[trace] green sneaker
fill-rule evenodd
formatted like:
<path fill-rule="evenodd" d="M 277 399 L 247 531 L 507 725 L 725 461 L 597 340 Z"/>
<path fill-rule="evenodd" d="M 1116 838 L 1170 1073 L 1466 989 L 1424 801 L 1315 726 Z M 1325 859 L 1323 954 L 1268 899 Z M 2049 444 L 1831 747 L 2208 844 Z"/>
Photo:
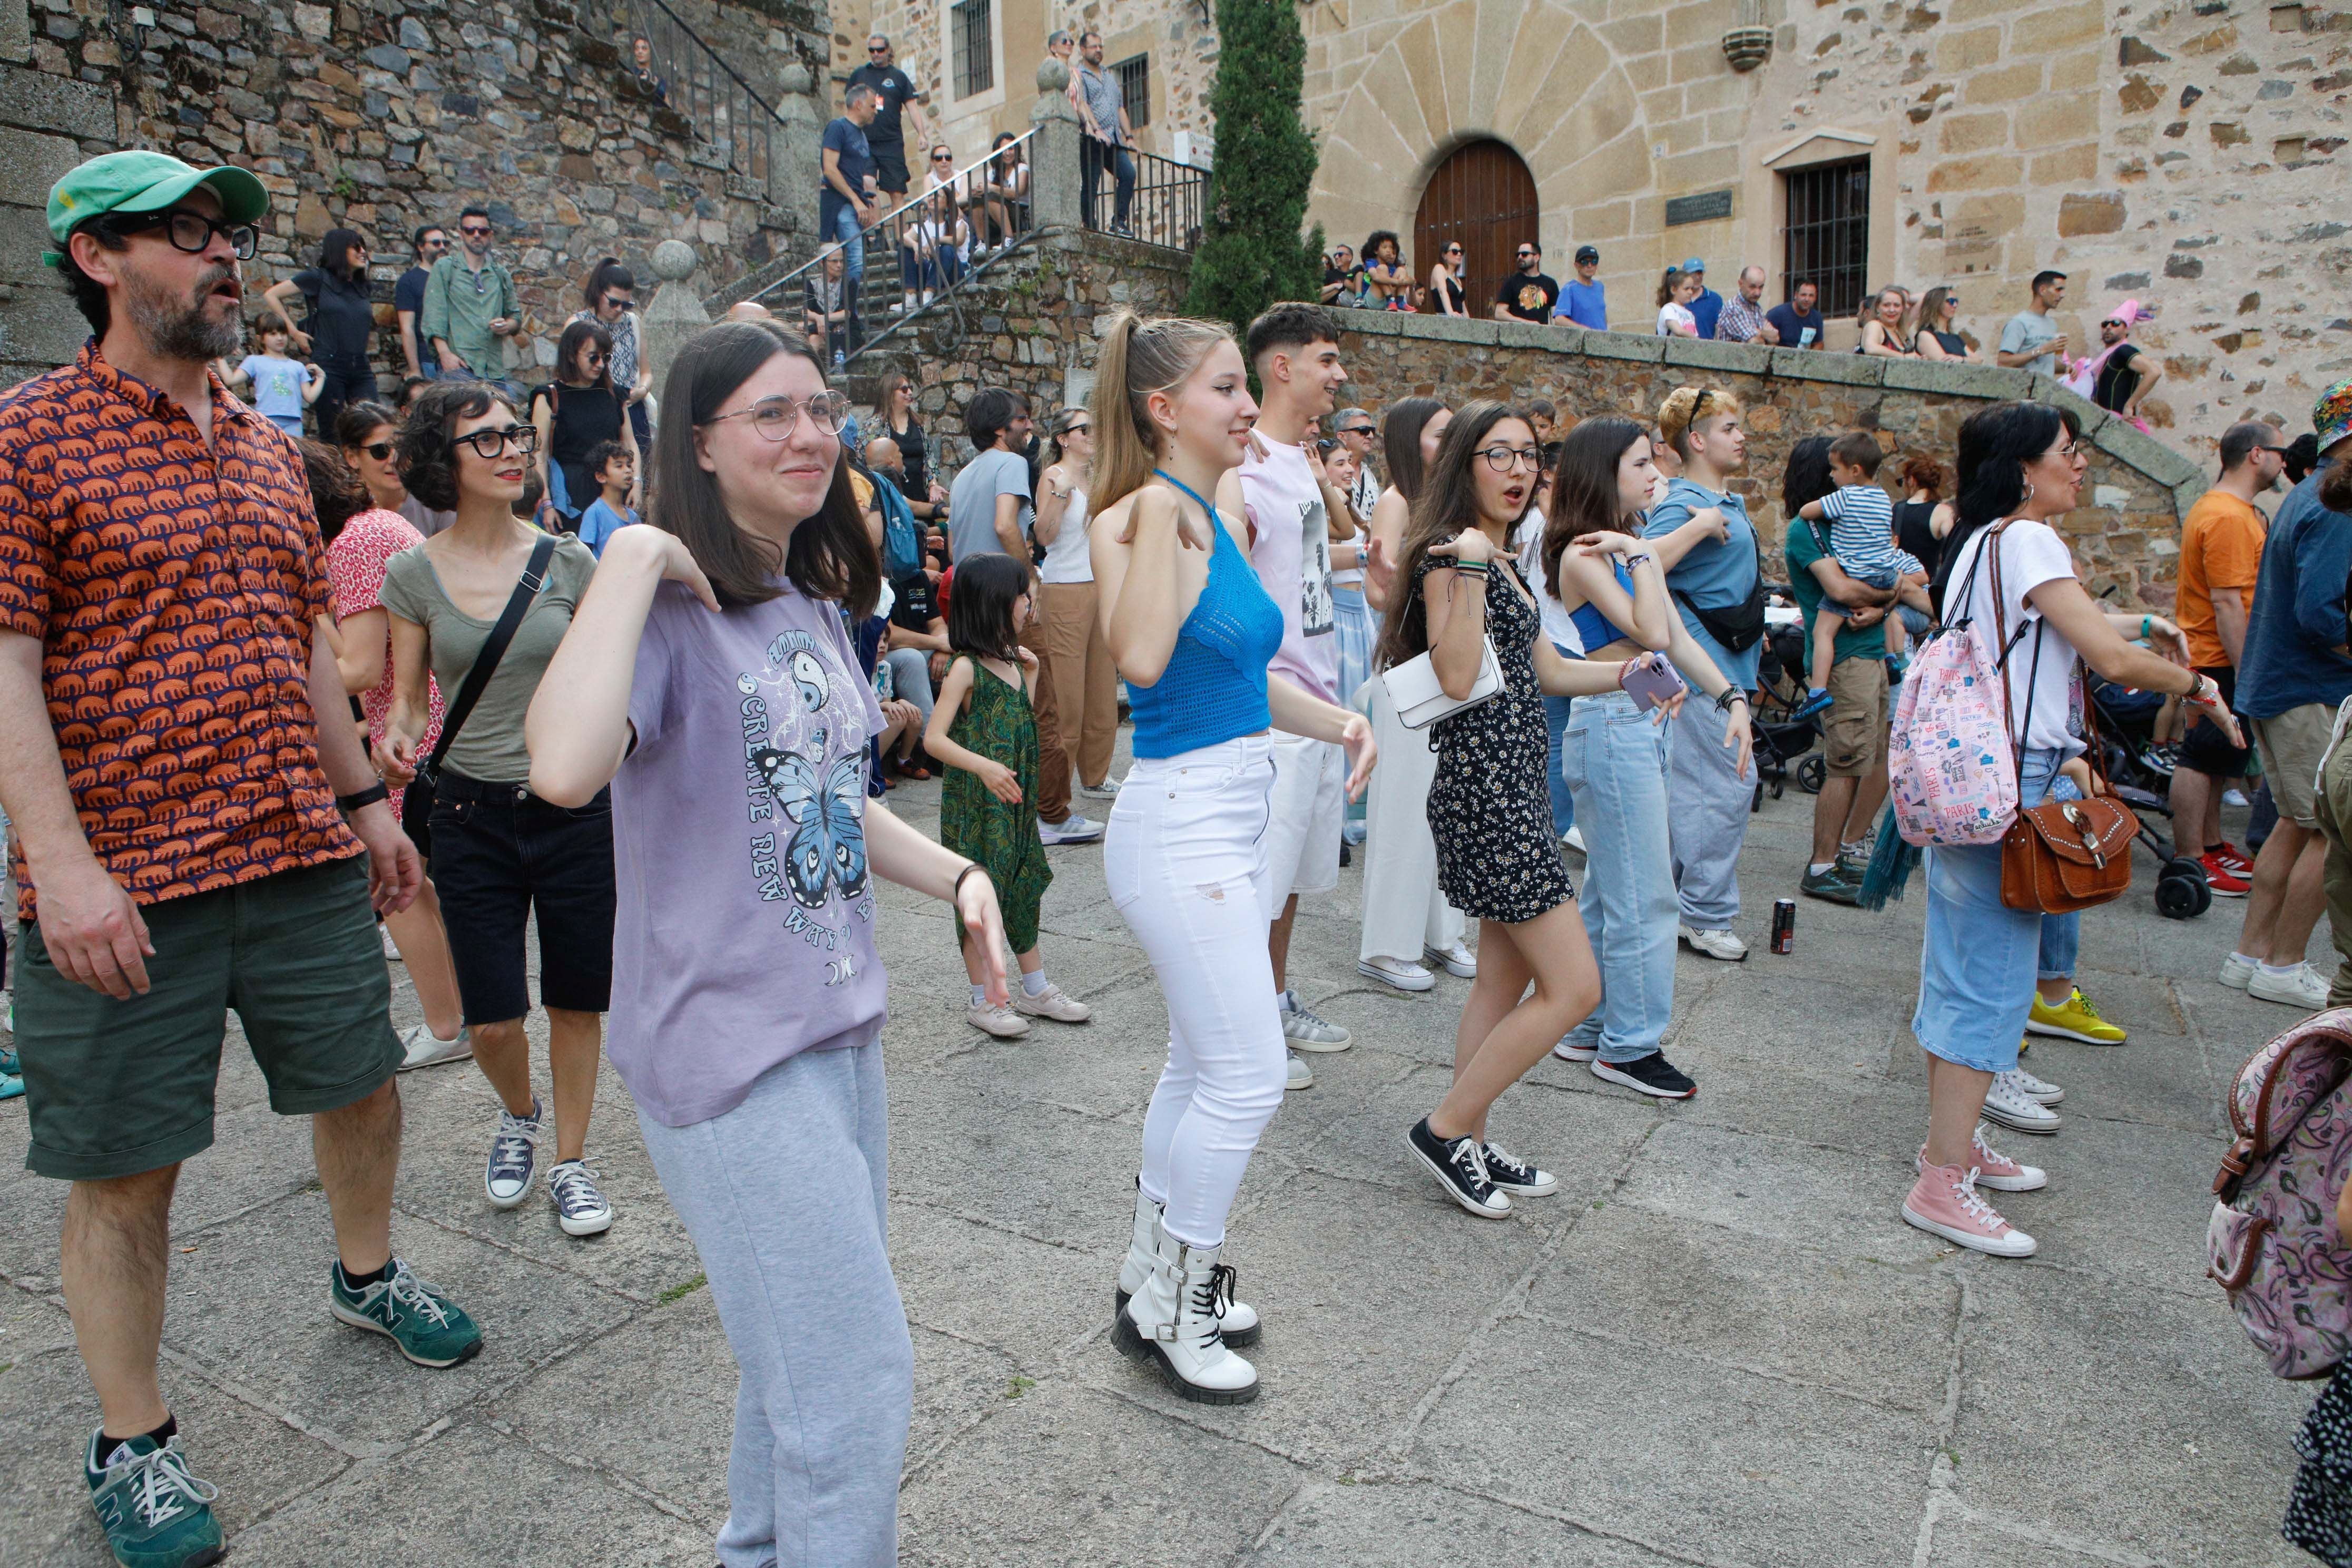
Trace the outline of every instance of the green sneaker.
<path fill-rule="evenodd" d="M 339 1267 L 331 1266 L 331 1312 L 345 1324 L 389 1336 L 405 1359 L 418 1365 L 436 1368 L 453 1367 L 473 1358 L 481 1349 L 480 1331 L 465 1311 L 432 1285 L 418 1279 L 401 1259 L 394 1258 L 390 1278 L 371 1283 L 357 1293 L 345 1288 Z"/>
<path fill-rule="evenodd" d="M 1860 881 L 1852 877 L 1843 862 L 1833 862 L 1828 869 L 1817 874 L 1808 870 L 1801 878 L 1801 893 L 1827 901 L 1851 906 L 1859 903 Z"/>
<path fill-rule="evenodd" d="M 192 1477 L 176 1435 L 160 1447 L 144 1435 L 116 1444 L 94 1430 L 85 1451 L 85 1479 L 110 1546 L 122 1568 L 197 1568 L 218 1562 L 224 1554 L 223 1535 L 210 1506 L 219 1494 L 215 1487 Z M 119 1457 L 110 1465 L 100 1461 L 101 1446 Z"/>

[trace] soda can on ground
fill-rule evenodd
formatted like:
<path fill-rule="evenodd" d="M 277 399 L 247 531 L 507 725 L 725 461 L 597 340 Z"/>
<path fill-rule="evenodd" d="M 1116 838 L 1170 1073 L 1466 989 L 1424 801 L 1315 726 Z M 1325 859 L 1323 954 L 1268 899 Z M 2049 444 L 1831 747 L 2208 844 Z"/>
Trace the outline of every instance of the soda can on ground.
<path fill-rule="evenodd" d="M 1796 909 L 1795 900 L 1789 899 L 1775 900 L 1770 931 L 1770 949 L 1776 954 L 1785 955 L 1792 952 Z"/>

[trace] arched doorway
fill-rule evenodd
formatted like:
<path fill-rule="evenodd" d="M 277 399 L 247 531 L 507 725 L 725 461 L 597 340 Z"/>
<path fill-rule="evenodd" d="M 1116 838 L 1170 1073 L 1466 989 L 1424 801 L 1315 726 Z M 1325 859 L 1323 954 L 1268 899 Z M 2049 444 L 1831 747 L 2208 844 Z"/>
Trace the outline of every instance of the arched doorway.
<path fill-rule="evenodd" d="M 1445 245 L 1458 239 L 1465 249 L 1465 310 L 1474 317 L 1489 317 L 1494 298 L 1504 279 L 1516 269 L 1516 247 L 1538 237 L 1538 205 L 1536 185 L 1523 160 L 1507 142 L 1489 139 L 1469 142 L 1450 153 L 1433 173 L 1423 191 L 1416 215 L 1411 259 L 1418 281 L 1424 282 Z"/>

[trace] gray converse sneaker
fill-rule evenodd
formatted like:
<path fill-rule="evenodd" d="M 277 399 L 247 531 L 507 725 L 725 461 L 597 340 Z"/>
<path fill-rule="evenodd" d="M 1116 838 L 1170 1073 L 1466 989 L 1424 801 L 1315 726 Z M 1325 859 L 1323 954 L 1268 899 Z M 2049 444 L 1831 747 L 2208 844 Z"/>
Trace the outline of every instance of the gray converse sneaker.
<path fill-rule="evenodd" d="M 548 1170 L 547 1184 L 562 1229 L 568 1236 L 582 1237 L 599 1234 L 610 1228 L 614 1216 L 613 1209 L 595 1184 L 594 1174 L 581 1159 L 557 1163 Z"/>
<path fill-rule="evenodd" d="M 1293 1050 L 1311 1052 L 1334 1052 L 1348 1049 L 1353 1041 L 1349 1032 L 1319 1017 L 1317 1014 L 1298 1004 L 1294 994 L 1285 991 L 1278 999 L 1283 1031 Z"/>
<path fill-rule="evenodd" d="M 486 1169 L 486 1191 L 491 1204 L 502 1209 L 514 1208 L 527 1197 L 536 1170 L 536 1145 L 542 1133 L 541 1110 L 535 1099 L 530 1117 L 518 1117 L 501 1108 L 498 1127 Z"/>

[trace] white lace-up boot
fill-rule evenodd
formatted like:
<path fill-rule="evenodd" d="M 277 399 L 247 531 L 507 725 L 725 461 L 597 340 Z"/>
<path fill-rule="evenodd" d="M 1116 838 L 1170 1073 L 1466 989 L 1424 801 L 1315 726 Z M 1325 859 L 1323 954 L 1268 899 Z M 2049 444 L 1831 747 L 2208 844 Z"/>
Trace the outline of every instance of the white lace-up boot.
<path fill-rule="evenodd" d="M 1131 1296 L 1139 1289 L 1153 1266 L 1162 1236 L 1163 1205 L 1153 1203 L 1142 1194 L 1139 1184 L 1130 1245 L 1122 1265 L 1115 1292 L 1115 1312 L 1123 1313 Z M 1257 1342 L 1263 1327 L 1253 1307 L 1232 1299 L 1230 1291 L 1237 1280 L 1237 1271 L 1227 1268 L 1223 1271 L 1227 1287 L 1217 1301 L 1222 1331 L 1228 1345 L 1244 1346 Z"/>
<path fill-rule="evenodd" d="M 1113 1341 L 1124 1354 L 1153 1363 L 1171 1390 L 1190 1402 L 1220 1405 L 1240 1404 L 1255 1399 L 1260 1390 L 1254 1365 L 1226 1347 L 1215 1307 L 1227 1273 L 1218 1262 L 1221 1248 L 1189 1247 L 1162 1230 L 1151 1270 L 1120 1315 Z"/>

